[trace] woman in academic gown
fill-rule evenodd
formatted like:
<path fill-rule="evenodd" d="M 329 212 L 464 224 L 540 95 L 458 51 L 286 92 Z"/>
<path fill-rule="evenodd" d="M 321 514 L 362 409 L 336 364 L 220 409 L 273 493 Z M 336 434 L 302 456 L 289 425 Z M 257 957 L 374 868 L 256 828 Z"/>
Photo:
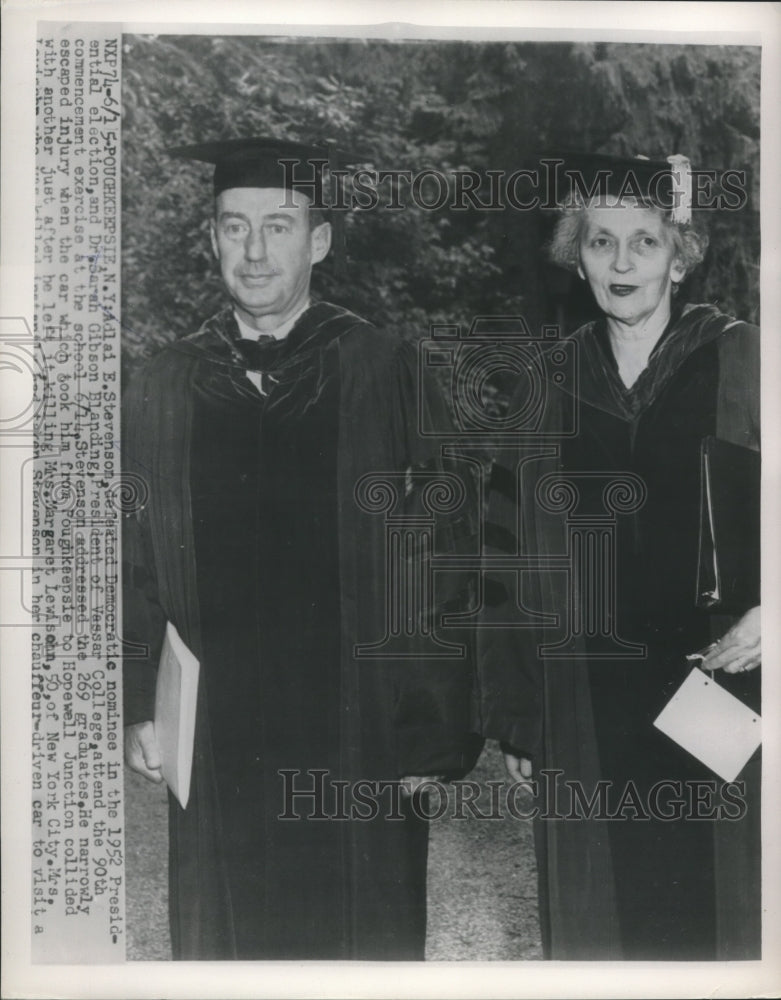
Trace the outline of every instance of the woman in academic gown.
<path fill-rule="evenodd" d="M 713 773 L 652 725 L 690 669 L 685 657 L 721 639 L 703 665 L 752 707 L 758 709 L 759 646 L 758 567 L 748 568 L 758 587 L 730 619 L 697 606 L 701 446 L 709 435 L 758 451 L 758 330 L 707 305 L 682 304 L 676 295 L 680 283 L 704 255 L 706 242 L 682 212 L 665 211 L 653 198 L 615 195 L 615 184 L 598 196 L 579 200 L 560 215 L 550 249 L 552 259 L 587 281 L 603 317 L 580 328 L 570 339 L 580 379 L 576 392 L 547 382 L 541 438 L 497 456 L 488 511 L 495 555 L 535 556 L 549 566 L 567 556 L 571 571 L 517 573 L 518 598 L 500 573 L 486 589 L 486 625 L 480 634 L 483 732 L 503 741 L 508 769 L 519 780 L 538 779 L 536 829 L 543 942 L 548 958 L 698 959 L 759 957 L 759 761 L 751 759 L 734 786 L 715 781 Z M 529 611 L 550 615 L 547 628 L 529 627 Z M 613 165 L 614 179 L 624 181 L 627 167 Z M 640 165 L 646 178 L 653 163 Z"/>

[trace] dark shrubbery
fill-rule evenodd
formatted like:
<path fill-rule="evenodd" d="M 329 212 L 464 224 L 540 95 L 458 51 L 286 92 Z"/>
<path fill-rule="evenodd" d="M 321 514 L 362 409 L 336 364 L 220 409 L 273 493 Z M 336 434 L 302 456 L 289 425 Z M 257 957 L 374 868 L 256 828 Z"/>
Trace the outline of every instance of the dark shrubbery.
<path fill-rule="evenodd" d="M 747 169 L 751 187 L 748 207 L 713 217 L 709 255 L 691 284 L 690 296 L 755 321 L 758 315 L 758 267 L 759 49 L 739 47 L 546 43 L 391 42 L 387 41 L 274 39 L 248 36 L 126 36 L 123 67 L 123 317 L 126 363 L 132 369 L 169 340 L 192 332 L 222 301 L 220 283 L 208 241 L 209 169 L 169 158 L 167 147 L 209 139 L 271 134 L 291 139 L 330 139 L 376 170 L 514 170 L 538 152 L 578 149 L 661 158 L 676 151 L 688 154 L 696 167 Z M 590 307 L 565 274 L 544 263 L 540 251 L 551 221 L 537 211 L 423 210 L 407 202 L 406 211 L 356 211 L 346 218 L 347 261 L 343 273 L 330 260 L 315 270 L 315 292 L 415 338 L 426 334 L 431 323 L 463 324 L 477 314 L 522 313 L 533 328 L 541 322 L 559 322 L 571 329 Z"/>

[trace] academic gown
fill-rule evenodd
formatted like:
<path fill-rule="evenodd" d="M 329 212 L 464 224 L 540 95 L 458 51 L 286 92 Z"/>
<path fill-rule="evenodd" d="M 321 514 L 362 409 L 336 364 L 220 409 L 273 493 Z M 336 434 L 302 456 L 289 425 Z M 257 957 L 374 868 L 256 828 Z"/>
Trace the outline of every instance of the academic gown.
<path fill-rule="evenodd" d="M 711 772 L 653 727 L 653 721 L 689 671 L 685 657 L 724 633 L 733 621 L 695 607 L 700 498 L 700 446 L 707 434 L 755 449 L 759 449 L 758 330 L 723 315 L 711 306 L 687 306 L 675 311 L 644 372 L 629 390 L 620 379 L 603 320 L 588 324 L 572 336 L 579 374 L 577 396 L 548 383 L 542 437 L 498 455 L 492 479 L 487 531 L 493 555 L 524 554 L 554 559 L 567 553 L 566 513 L 551 493 L 546 506 L 538 493 L 546 475 L 570 476 L 578 493 L 577 517 L 609 515 L 604 487 L 610 477 L 635 476 L 616 496 L 613 631 L 624 642 L 647 649 L 639 660 L 614 649 L 610 659 L 598 634 L 573 636 L 567 656 L 545 659 L 538 647 L 563 639 L 569 610 L 582 591 L 561 572 L 528 572 L 512 583 L 506 574 L 488 574 L 485 628 L 479 632 L 482 732 L 533 758 L 540 786 L 541 817 L 535 822 L 543 944 L 547 957 L 557 959 L 662 959 L 757 958 L 759 953 L 759 760 L 751 760 L 744 771 L 746 813 L 737 820 L 694 819 L 661 817 L 647 804 L 656 781 L 698 782 L 714 780 Z M 611 783 L 606 813 L 614 814 L 631 783 L 623 820 L 556 818 L 570 813 L 573 801 L 563 781 L 579 781 L 589 797 L 600 780 Z M 717 679 L 755 709 L 759 707 L 759 670 Z M 531 627 L 528 611 L 558 616 L 559 627 Z M 499 624 L 521 620 L 519 608 L 525 609 L 525 627 L 510 629 Z M 659 811 L 674 815 L 663 795 Z"/>
<path fill-rule="evenodd" d="M 305 312 L 284 340 L 259 344 L 252 366 L 261 372 L 261 391 L 250 382 L 235 320 L 229 308 L 207 321 L 198 333 L 165 349 L 128 391 L 125 407 L 124 466 L 148 482 L 148 503 L 125 522 L 125 639 L 150 649 L 125 658 L 125 724 L 151 718 L 156 664 L 166 619 L 172 622 L 201 662 L 193 776 L 187 809 L 170 799 L 170 915 L 174 957 L 185 959 L 423 959 L 427 824 L 396 791 L 375 785 L 378 816 L 369 804 L 350 820 L 354 782 L 392 782 L 404 775 L 462 775 L 473 765 L 481 743 L 470 731 L 472 707 L 471 657 L 464 642 L 434 660 L 416 655 L 424 622 L 407 629 L 403 656 L 359 658 L 355 647 L 380 642 L 388 629 L 386 525 L 385 510 L 357 497 L 362 476 L 382 473 L 394 498 L 393 514 L 431 513 L 423 501 L 423 488 L 444 471 L 434 448 L 416 433 L 421 407 L 433 408 L 439 427 L 448 417 L 436 392 L 419 381 L 413 347 L 337 306 L 318 302 Z M 467 500 L 456 511 L 437 516 L 434 537 L 439 554 L 457 552 L 474 533 Z M 466 604 L 468 588 L 453 573 L 438 582 L 431 618 Z M 341 806 L 334 781 L 350 787 Z M 306 795 L 319 786 L 322 798 Z"/>

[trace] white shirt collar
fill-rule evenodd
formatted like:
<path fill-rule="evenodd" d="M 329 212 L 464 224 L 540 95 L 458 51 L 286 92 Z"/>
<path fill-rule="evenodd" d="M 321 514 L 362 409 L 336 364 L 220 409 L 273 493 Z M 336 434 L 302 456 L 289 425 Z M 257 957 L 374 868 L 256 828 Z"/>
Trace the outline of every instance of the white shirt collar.
<path fill-rule="evenodd" d="M 238 313 L 234 310 L 234 314 L 242 338 L 257 341 L 261 335 L 269 335 L 278 340 L 284 339 L 288 334 L 303 313 L 311 305 L 308 299 L 303 306 L 294 316 L 278 327 L 269 331 L 260 331 L 250 326 L 239 317 Z"/>

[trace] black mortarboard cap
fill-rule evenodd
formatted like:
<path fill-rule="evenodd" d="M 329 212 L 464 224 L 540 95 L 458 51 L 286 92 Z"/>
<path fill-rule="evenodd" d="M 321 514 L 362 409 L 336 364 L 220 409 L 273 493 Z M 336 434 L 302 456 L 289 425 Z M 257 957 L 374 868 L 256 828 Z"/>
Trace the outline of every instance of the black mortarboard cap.
<path fill-rule="evenodd" d="M 672 222 L 689 223 L 691 216 L 692 194 L 691 165 L 685 156 L 675 155 L 663 160 L 653 160 L 642 157 L 632 158 L 572 151 L 540 158 L 547 184 L 548 204 L 552 201 L 559 207 L 589 202 L 594 198 L 609 196 L 634 197 L 643 202 L 649 202 L 671 212 Z"/>
<path fill-rule="evenodd" d="M 338 150 L 333 143 L 308 144 L 274 138 L 254 138 L 215 141 L 173 148 L 166 151 L 174 157 L 214 164 L 213 187 L 215 199 L 223 190 L 236 187 L 271 188 L 297 191 L 309 196 L 313 208 L 328 210 L 340 204 L 340 179 L 337 171 L 355 159 Z M 334 246 L 337 272 L 341 274 L 345 254 L 344 243 L 344 230 L 341 212 L 328 213 L 333 223 Z M 329 192 L 323 190 L 324 172 L 328 167 L 336 189 Z"/>
<path fill-rule="evenodd" d="M 333 170 L 347 162 L 331 143 L 309 144 L 271 138 L 248 138 L 216 141 L 168 149 L 169 154 L 176 157 L 213 164 L 215 169 L 213 181 L 215 197 L 227 188 L 242 187 L 275 188 L 298 191 L 309 196 L 316 207 L 326 207 L 330 199 L 323 200 L 323 171 L 327 167 Z"/>

